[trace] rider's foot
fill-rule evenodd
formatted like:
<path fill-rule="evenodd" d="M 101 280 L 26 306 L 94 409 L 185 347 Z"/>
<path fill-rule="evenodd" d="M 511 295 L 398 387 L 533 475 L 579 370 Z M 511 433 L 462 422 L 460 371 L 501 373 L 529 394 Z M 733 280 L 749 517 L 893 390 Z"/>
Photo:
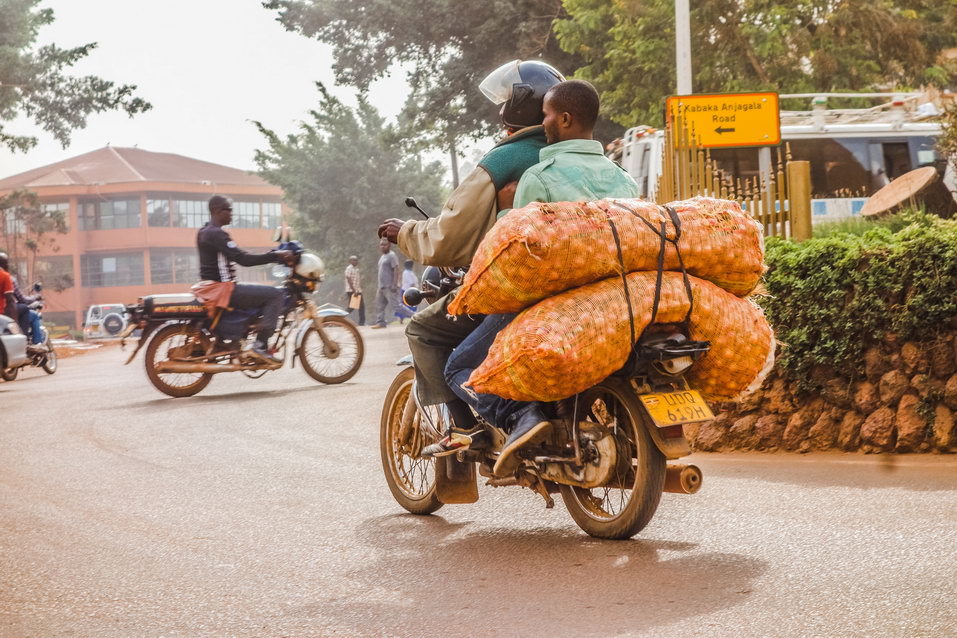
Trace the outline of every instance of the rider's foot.
<path fill-rule="evenodd" d="M 479 427 L 472 430 L 467 431 L 454 428 L 450 429 L 444 438 L 426 447 L 421 451 L 420 456 L 425 457 L 438 457 L 450 455 L 473 446 L 477 447 L 486 442 L 487 435 L 483 428 Z"/>
<path fill-rule="evenodd" d="M 520 415 L 512 428 L 508 438 L 493 469 L 493 474 L 500 477 L 512 475 L 518 468 L 521 461 L 517 453 L 521 448 L 543 441 L 548 435 L 552 424 L 537 406 L 533 406 Z"/>
<path fill-rule="evenodd" d="M 38 343 L 36 344 L 28 344 L 26 349 L 28 353 L 33 354 L 39 353 L 44 351 L 46 349 L 42 343 Z"/>
<path fill-rule="evenodd" d="M 282 366 L 282 360 L 276 357 L 269 349 L 267 345 L 257 341 L 249 348 L 248 353 L 258 359 L 275 366 Z"/>

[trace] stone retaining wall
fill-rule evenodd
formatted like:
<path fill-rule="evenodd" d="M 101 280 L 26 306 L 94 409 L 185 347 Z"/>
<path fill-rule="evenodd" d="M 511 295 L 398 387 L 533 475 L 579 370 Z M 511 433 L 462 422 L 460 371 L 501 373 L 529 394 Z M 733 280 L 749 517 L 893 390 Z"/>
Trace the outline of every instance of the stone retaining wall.
<path fill-rule="evenodd" d="M 686 431 L 696 451 L 756 450 L 761 451 L 785 450 L 805 452 L 832 449 L 869 452 L 957 452 L 957 432 L 954 413 L 957 408 L 957 331 L 949 331 L 930 342 L 901 342 L 893 335 L 887 336 L 882 344 L 868 349 L 864 358 L 864 377 L 852 381 L 842 377 L 826 366 L 815 367 L 810 380 L 819 391 L 802 393 L 778 368 L 772 372 L 760 390 L 741 402 L 716 405 L 716 421 L 700 426 L 686 426 Z"/>

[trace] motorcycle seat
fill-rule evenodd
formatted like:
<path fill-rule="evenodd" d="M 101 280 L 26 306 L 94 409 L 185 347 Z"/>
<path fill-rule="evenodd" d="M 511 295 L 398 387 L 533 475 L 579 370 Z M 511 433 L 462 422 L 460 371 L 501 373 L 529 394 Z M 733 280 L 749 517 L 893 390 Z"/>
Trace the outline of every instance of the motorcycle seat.
<path fill-rule="evenodd" d="M 145 296 L 143 300 L 144 315 L 151 317 L 159 316 L 172 318 L 199 317 L 206 315 L 206 311 L 202 302 L 191 293 L 179 293 L 177 294 L 161 294 Z"/>

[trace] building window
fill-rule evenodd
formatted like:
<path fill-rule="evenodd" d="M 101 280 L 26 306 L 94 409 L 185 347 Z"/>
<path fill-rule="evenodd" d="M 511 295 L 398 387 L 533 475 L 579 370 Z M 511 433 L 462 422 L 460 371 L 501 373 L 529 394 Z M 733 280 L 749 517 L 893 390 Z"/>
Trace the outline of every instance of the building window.
<path fill-rule="evenodd" d="M 80 230 L 102 230 L 132 228 L 137 228 L 141 226 L 140 211 L 140 199 L 95 200 L 79 202 L 79 209 L 78 213 Z"/>
<path fill-rule="evenodd" d="M 170 226 L 170 201 L 167 199 L 148 199 L 146 203 L 147 211 L 148 225 L 152 227 L 166 227 Z"/>
<path fill-rule="evenodd" d="M 75 283 L 73 263 L 73 257 L 60 255 L 59 256 L 37 257 L 34 269 L 33 278 L 42 283 L 45 290 L 61 291 L 73 287 Z"/>
<path fill-rule="evenodd" d="M 4 233 L 9 236 L 18 235 L 23 235 L 26 231 L 26 221 L 18 216 L 15 208 L 10 208 L 3 211 L 4 225 Z M 49 202 L 40 204 L 41 210 L 46 213 L 58 211 L 64 211 L 68 217 L 69 206 L 69 202 Z"/>
<path fill-rule="evenodd" d="M 262 228 L 267 229 L 275 229 L 279 227 L 281 223 L 281 219 L 282 215 L 281 210 L 281 204 L 277 202 L 263 202 L 262 207 L 263 211 L 262 220 Z"/>
<path fill-rule="evenodd" d="M 232 221 L 230 225 L 233 228 L 260 228 L 260 205 L 258 201 L 234 201 Z"/>
<path fill-rule="evenodd" d="M 199 260 L 197 251 L 193 249 L 173 249 L 153 248 L 150 252 L 150 266 L 151 280 L 153 284 L 191 284 L 199 280 Z"/>
<path fill-rule="evenodd" d="M 113 253 L 87 254 L 81 256 L 81 262 L 82 284 L 87 287 L 108 287 L 138 285 L 144 284 L 144 274 L 143 255 L 140 251 L 129 253 Z"/>
<path fill-rule="evenodd" d="M 172 224 L 175 227 L 188 228 L 201 228 L 209 220 L 209 215 L 206 201 L 197 200 L 173 199 L 171 203 L 172 217 Z"/>

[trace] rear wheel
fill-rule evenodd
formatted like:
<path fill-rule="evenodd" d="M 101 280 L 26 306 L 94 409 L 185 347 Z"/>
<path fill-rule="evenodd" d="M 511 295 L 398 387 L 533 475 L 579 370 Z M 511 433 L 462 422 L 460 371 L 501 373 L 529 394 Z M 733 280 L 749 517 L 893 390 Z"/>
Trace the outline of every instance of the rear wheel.
<path fill-rule="evenodd" d="M 663 489 L 666 470 L 665 457 L 655 445 L 647 429 L 647 418 L 628 384 L 615 380 L 607 380 L 579 395 L 579 404 L 585 419 L 600 423 L 610 430 L 616 438 L 619 460 L 614 476 L 607 486 L 590 489 L 561 485 L 561 496 L 571 516 L 582 529 L 591 536 L 608 539 L 627 539 L 641 531 L 651 520 L 658 506 Z"/>
<path fill-rule="evenodd" d="M 327 347 L 315 326 L 310 326 L 296 352 L 303 367 L 312 378 L 323 383 L 332 384 L 342 383 L 356 374 L 364 358 L 364 348 L 361 336 L 354 324 L 344 317 L 333 316 L 322 319 L 322 329 L 326 336 L 338 348 L 334 350 Z"/>
<path fill-rule="evenodd" d="M 146 372 L 151 382 L 158 390 L 172 397 L 186 397 L 195 395 L 208 385 L 212 377 L 212 373 L 190 372 L 159 373 L 156 368 L 158 363 L 172 359 L 187 357 L 199 350 L 205 350 L 206 340 L 201 331 L 186 324 L 172 324 L 159 329 L 147 346 L 145 357 Z"/>
<path fill-rule="evenodd" d="M 433 513 L 443 505 L 436 495 L 435 462 L 433 458 L 424 458 L 419 455 L 422 449 L 434 441 L 425 435 L 420 423 L 422 416 L 416 406 L 413 396 L 414 372 L 413 368 L 406 368 L 395 378 L 386 395 L 380 425 L 380 449 L 383 468 L 388 485 L 396 501 L 410 513 L 424 515 Z"/>

